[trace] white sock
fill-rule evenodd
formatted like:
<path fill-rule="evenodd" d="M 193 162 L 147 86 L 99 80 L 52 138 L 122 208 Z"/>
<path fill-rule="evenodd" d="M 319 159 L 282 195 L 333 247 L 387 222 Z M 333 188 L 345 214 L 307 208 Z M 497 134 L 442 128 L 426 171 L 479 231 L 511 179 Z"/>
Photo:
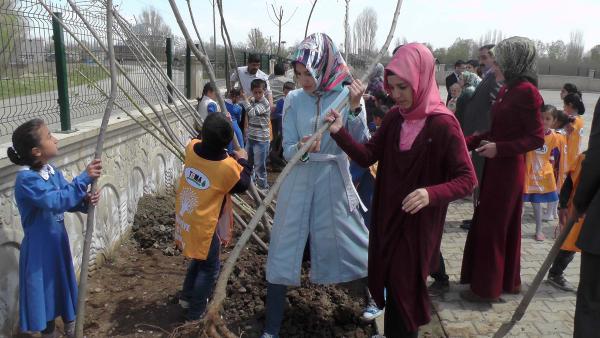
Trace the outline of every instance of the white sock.
<path fill-rule="evenodd" d="M 535 221 L 536 227 L 536 234 L 538 234 L 542 233 L 542 207 L 541 203 L 535 203 L 531 202 L 533 208 Z"/>

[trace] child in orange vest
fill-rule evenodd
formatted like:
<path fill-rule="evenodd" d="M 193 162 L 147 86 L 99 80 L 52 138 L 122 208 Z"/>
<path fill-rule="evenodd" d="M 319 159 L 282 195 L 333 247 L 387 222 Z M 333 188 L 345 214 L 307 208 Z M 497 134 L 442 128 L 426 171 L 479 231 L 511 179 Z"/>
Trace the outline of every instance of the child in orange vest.
<path fill-rule="evenodd" d="M 548 282 L 552 285 L 564 291 L 574 291 L 574 287 L 565 279 L 564 272 L 569 263 L 573 260 L 575 253 L 581 251 L 575 244 L 578 238 L 585 217 L 581 217 L 573 227 L 562 246 L 549 271 Z M 573 197 L 579 183 L 581 169 L 581 165 L 585 157 L 585 152 L 578 156 L 569 171 L 567 177 L 561 190 L 559 207 L 561 211 L 560 224 L 561 228 L 567 224 L 566 214 L 573 214 Z"/>
<path fill-rule="evenodd" d="M 227 156 L 226 147 L 233 139 L 233 130 L 230 123 L 220 114 L 210 114 L 204 122 L 202 129 L 202 140 L 193 138 L 186 147 L 183 172 L 176 191 L 176 210 L 175 241 L 185 256 L 191 259 L 184 282 L 180 304 L 187 309 L 186 320 L 198 320 L 205 311 L 208 299 L 212 293 L 213 286 L 219 274 L 220 268 L 219 254 L 221 239 L 216 227 L 229 194 L 243 192 L 249 187 L 251 180 L 251 168 L 247 161 L 247 153 L 243 150 L 234 151 L 234 158 Z"/>
<path fill-rule="evenodd" d="M 558 201 L 558 197 L 553 167 L 551 160 L 553 150 L 560 147 L 559 136 L 551 128 L 556 120 L 551 112 L 545 109 L 542 114 L 543 123 L 545 128 L 545 142 L 543 146 L 526 154 L 526 164 L 525 187 L 524 202 L 531 202 L 534 212 L 536 227 L 535 239 L 542 242 L 545 238 L 542 232 L 542 203 L 552 203 Z"/>
<path fill-rule="evenodd" d="M 566 125 L 565 129 L 567 133 L 567 156 L 568 166 L 570 167 L 574 165 L 581 150 L 582 141 L 584 130 L 584 121 L 581 117 L 585 111 L 585 107 L 580 94 L 572 93 L 565 96 L 563 100 L 564 102 L 564 112 L 570 117 L 570 123 Z"/>

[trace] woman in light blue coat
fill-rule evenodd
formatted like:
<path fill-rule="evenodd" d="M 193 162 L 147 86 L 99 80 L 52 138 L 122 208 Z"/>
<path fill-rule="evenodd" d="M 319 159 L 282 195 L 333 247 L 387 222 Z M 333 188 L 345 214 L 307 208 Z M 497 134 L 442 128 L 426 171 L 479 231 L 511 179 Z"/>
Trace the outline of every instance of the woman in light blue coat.
<path fill-rule="evenodd" d="M 282 320 L 287 286 L 299 286 L 303 254 L 306 244 L 310 242 L 311 271 L 310 278 L 313 283 L 326 284 L 346 282 L 367 277 L 368 231 L 359 212 L 359 208 L 363 207 L 351 179 L 348 157 L 326 133 L 310 150 L 288 175 L 282 185 L 279 193 L 267 263 L 267 317 L 264 337 L 277 337 Z M 319 127 L 336 98 L 350 94 L 350 108 L 344 112 L 346 126 L 358 142 L 365 142 L 369 135 L 366 123 L 366 114 L 362 102 L 362 83 L 352 80 L 348 67 L 328 35 L 316 33 L 306 38 L 299 46 L 295 54 L 293 64 L 301 89 L 290 92 L 285 101 L 283 121 L 283 140 L 284 156 L 288 161 Z"/>

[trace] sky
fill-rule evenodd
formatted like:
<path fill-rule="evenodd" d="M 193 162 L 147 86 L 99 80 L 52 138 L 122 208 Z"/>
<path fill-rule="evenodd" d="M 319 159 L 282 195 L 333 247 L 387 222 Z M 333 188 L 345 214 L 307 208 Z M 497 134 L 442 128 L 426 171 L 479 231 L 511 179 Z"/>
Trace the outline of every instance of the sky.
<path fill-rule="evenodd" d="M 600 43 L 600 0 L 572 0 L 568 1 L 540 0 L 404 0 L 392 43 L 396 37 L 405 38 L 409 41 L 428 42 L 436 48 L 450 46 L 457 37 L 473 39 L 477 42 L 481 36 L 492 30 L 502 31 L 504 37 L 519 35 L 548 42 L 560 39 L 568 43 L 571 30 L 582 30 L 586 51 Z M 267 5 L 276 4 L 276 9 L 283 5 L 285 21 L 295 11 L 294 15 L 282 30 L 282 40 L 286 41 L 288 47 L 303 40 L 306 22 L 311 8 L 311 0 L 223 0 L 225 18 L 233 43 L 246 42 L 249 29 L 257 27 L 267 36 L 277 41 L 277 28 L 267 16 Z M 338 46 L 344 42 L 345 0 L 318 0 L 309 28 L 309 32 L 326 32 Z M 371 7 L 376 11 L 378 20 L 377 47 L 381 46 L 385 41 L 396 5 L 396 0 L 350 0 L 350 26 L 364 8 Z M 113 0 L 123 14 L 129 17 L 139 14 L 144 8 L 155 6 L 176 35 L 181 35 L 174 16 L 167 0 Z M 212 6 L 210 0 L 190 0 L 196 21 L 204 41 L 208 41 L 212 34 Z M 194 37 L 186 1 L 176 0 L 179 9 Z M 219 28 L 219 16 L 217 10 L 217 31 Z"/>

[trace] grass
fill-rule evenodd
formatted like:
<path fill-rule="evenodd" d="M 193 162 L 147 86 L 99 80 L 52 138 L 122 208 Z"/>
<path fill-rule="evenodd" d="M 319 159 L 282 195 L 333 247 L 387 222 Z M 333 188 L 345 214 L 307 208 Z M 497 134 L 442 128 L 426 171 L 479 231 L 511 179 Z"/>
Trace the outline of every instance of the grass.
<path fill-rule="evenodd" d="M 19 96 L 30 95 L 57 90 L 56 75 L 53 73 L 33 74 L 29 74 L 16 78 L 0 78 L 0 100 Z M 87 84 L 87 80 L 76 71 L 79 71 L 93 81 L 99 81 L 108 77 L 101 68 L 95 65 L 79 64 L 68 64 L 68 77 L 69 87 L 72 87 Z"/>

